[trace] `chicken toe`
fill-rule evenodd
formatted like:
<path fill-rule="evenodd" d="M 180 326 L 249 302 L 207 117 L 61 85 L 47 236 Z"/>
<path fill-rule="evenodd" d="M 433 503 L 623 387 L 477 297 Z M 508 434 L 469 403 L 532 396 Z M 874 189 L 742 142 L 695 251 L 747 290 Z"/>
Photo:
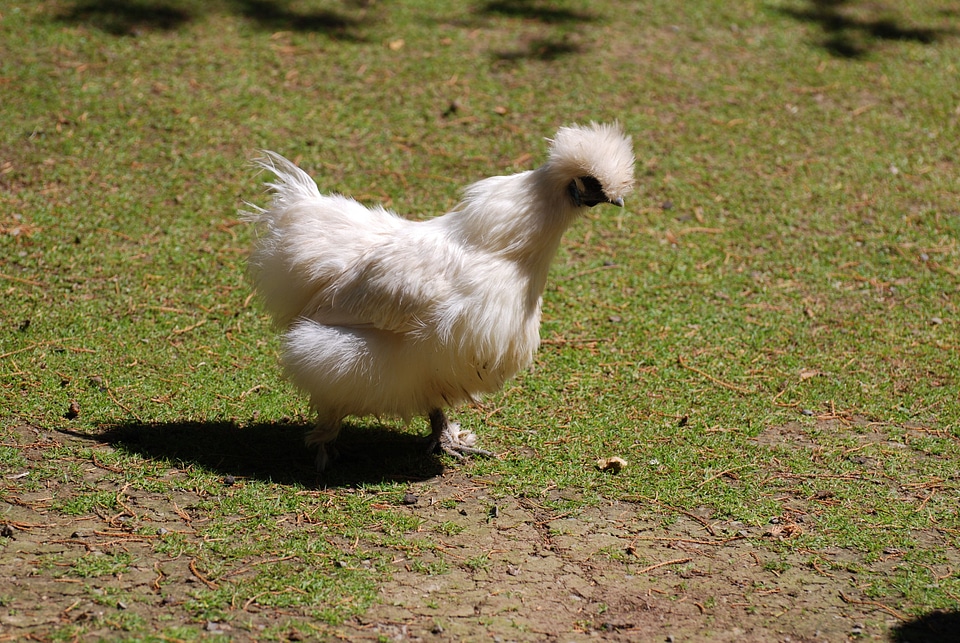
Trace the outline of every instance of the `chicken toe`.
<path fill-rule="evenodd" d="M 442 409 L 436 409 L 430 413 L 429 417 L 432 431 L 428 439 L 428 452 L 440 451 L 460 460 L 469 455 L 488 457 L 495 457 L 492 452 L 475 447 L 477 436 L 470 431 L 462 430 L 459 424 L 448 420 Z"/>

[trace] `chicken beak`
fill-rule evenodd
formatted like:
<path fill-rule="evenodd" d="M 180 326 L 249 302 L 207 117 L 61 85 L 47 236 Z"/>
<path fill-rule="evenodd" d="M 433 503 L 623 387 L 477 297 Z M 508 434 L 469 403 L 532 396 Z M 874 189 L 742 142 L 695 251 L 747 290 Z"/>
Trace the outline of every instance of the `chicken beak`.
<path fill-rule="evenodd" d="M 624 201 L 622 197 L 619 197 L 608 202 L 612 204 L 619 207 L 624 207 Z"/>

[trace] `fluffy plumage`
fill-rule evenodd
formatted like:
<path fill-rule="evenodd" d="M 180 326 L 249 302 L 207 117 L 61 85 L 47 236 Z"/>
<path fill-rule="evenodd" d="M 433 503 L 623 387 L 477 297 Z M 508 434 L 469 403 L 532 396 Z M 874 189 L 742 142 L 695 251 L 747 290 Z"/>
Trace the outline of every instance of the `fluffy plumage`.
<path fill-rule="evenodd" d="M 461 202 L 450 213 L 422 222 L 409 221 L 379 207 L 368 208 L 342 195 L 321 195 L 310 176 L 273 151 L 255 162 L 277 176 L 269 185 L 275 195 L 269 207 L 247 214 L 259 230 L 248 268 L 256 288 L 283 335 L 282 363 L 290 379 L 309 396 L 318 421 L 306 442 L 318 447 L 317 466 L 325 468 L 344 416 L 391 415 L 406 418 L 428 414 L 432 430 L 430 446 L 454 455 L 485 452 L 473 447 L 475 437 L 447 420 L 443 410 L 502 388 L 504 382 L 529 365 L 539 344 L 541 300 L 549 267 L 565 229 L 584 208 L 605 202 L 623 206 L 623 197 L 632 189 L 634 159 L 630 140 L 617 125 L 593 124 L 561 128 L 550 143 L 548 162 L 536 170 L 484 179 L 466 188 Z"/>

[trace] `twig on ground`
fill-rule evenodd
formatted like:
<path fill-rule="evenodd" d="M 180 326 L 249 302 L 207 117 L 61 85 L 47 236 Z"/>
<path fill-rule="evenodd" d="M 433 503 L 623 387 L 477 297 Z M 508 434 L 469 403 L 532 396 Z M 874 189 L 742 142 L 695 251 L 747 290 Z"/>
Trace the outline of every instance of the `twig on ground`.
<path fill-rule="evenodd" d="M 744 394 L 751 394 L 755 392 L 754 390 L 739 386 L 725 381 L 713 376 L 706 372 L 700 369 L 687 364 L 683 357 L 678 355 L 677 360 L 679 365 L 695 373 L 724 388 Z"/>
<path fill-rule="evenodd" d="M 716 532 L 708 522 L 702 518 L 684 510 L 670 505 L 656 499 L 642 496 L 635 496 L 633 497 L 645 502 L 651 502 L 665 508 L 682 514 L 694 520 L 699 523 L 709 532 L 711 536 L 717 536 Z"/>
<path fill-rule="evenodd" d="M 665 561 L 655 564 L 649 566 L 635 572 L 638 575 L 643 574 L 658 568 L 669 565 L 678 564 L 683 564 L 691 561 L 692 560 L 691 556 L 686 558 L 682 558 Z"/>
<path fill-rule="evenodd" d="M 206 585 L 209 588 L 214 590 L 218 589 L 218 585 L 203 576 L 199 571 L 196 566 L 196 558 L 190 559 L 189 565 L 190 570 L 196 578 Z"/>
<path fill-rule="evenodd" d="M 909 621 L 908 617 L 889 607 L 877 601 L 855 599 L 847 596 L 843 592 L 839 592 L 839 595 L 844 602 L 848 604 L 851 604 L 876 607 L 886 612 L 901 621 Z"/>

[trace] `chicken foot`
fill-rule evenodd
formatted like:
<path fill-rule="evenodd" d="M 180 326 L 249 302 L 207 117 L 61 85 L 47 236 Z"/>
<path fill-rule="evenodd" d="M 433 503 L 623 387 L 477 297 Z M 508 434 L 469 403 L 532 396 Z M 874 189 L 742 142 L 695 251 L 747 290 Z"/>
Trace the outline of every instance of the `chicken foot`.
<path fill-rule="evenodd" d="M 432 432 L 428 439 L 428 454 L 438 450 L 460 460 L 469 455 L 489 457 L 495 457 L 492 452 L 474 447 L 477 439 L 475 434 L 466 430 L 461 430 L 458 423 L 450 422 L 442 409 L 436 409 L 430 412 L 429 417 Z"/>

